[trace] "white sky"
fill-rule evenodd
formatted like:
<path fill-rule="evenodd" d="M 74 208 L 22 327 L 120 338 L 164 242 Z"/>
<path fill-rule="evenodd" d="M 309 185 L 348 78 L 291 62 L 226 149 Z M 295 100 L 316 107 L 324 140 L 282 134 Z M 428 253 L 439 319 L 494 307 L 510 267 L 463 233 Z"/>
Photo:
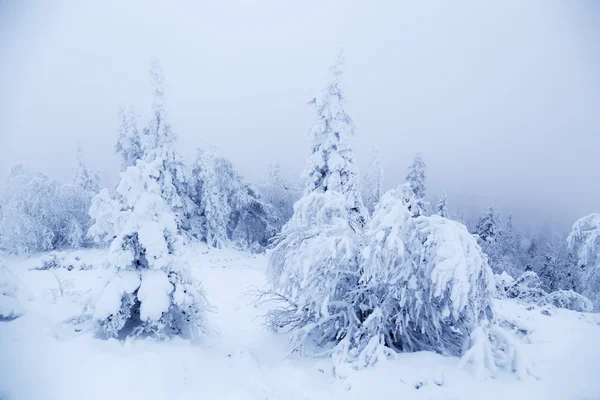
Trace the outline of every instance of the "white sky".
<path fill-rule="evenodd" d="M 75 141 L 80 141 L 90 165 L 115 182 L 119 163 L 112 150 L 116 138 L 117 106 L 133 104 L 140 114 L 147 114 L 151 99 L 148 74 L 151 57 L 158 57 L 165 73 L 168 116 L 180 136 L 179 147 L 190 159 L 199 145 L 214 144 L 251 180 L 258 180 L 277 157 L 289 178 L 300 176 L 308 149 L 307 131 L 315 115 L 306 102 L 321 90 L 338 47 L 346 48 L 346 73 L 343 77 L 351 114 L 357 125 L 355 149 L 363 173 L 375 144 L 381 151 L 388 189 L 402 182 L 414 154 L 421 152 L 428 166 L 428 185 L 431 196 L 447 190 L 451 209 L 473 207 L 478 212 L 491 203 L 523 224 L 567 228 L 576 218 L 600 209 L 600 31 L 594 27 L 600 15 L 599 6 L 591 1 L 369 1 L 188 1 L 23 2 L 0 0 L 0 176 L 6 176 L 11 166 L 19 162 L 62 181 L 70 179 L 75 162 Z"/>

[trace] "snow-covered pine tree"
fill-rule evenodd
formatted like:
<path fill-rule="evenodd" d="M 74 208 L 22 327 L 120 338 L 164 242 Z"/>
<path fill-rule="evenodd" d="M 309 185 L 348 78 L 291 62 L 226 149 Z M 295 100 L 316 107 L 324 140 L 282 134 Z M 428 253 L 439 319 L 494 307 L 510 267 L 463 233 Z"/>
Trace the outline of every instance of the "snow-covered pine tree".
<path fill-rule="evenodd" d="M 307 195 L 314 192 L 319 193 L 330 191 L 336 191 L 344 195 L 352 224 L 355 229 L 360 229 L 364 226 L 366 211 L 362 201 L 359 178 L 356 169 L 352 147 L 352 142 L 355 131 L 354 122 L 350 116 L 345 110 L 345 99 L 340 86 L 344 58 L 341 50 L 334 64 L 331 68 L 331 78 L 329 82 L 319 95 L 310 102 L 315 106 L 317 117 L 310 130 L 310 136 L 311 150 L 303 176 L 306 183 L 304 194 Z"/>
<path fill-rule="evenodd" d="M 269 239 L 277 233 L 278 216 L 269 204 L 262 199 L 259 192 L 246 182 L 230 161 L 216 153 L 214 149 L 208 150 L 199 150 L 193 169 L 189 187 L 195 207 L 195 211 L 191 220 L 192 230 L 195 236 L 205 241 L 211 246 L 219 248 L 231 243 L 253 251 L 259 251 L 265 247 Z"/>
<path fill-rule="evenodd" d="M 73 178 L 73 185 L 81 188 L 87 193 L 91 196 L 99 192 L 101 188 L 101 185 L 99 173 L 96 171 L 89 169 L 84 161 L 83 157 L 83 153 L 80 144 L 77 144 L 77 168 Z"/>
<path fill-rule="evenodd" d="M 567 240 L 569 248 L 577 256 L 578 264 L 582 270 L 581 279 L 581 293 L 592 301 L 596 311 L 600 311 L 600 214 L 593 213 L 576 221 L 573 226 Z"/>
<path fill-rule="evenodd" d="M 141 142 L 141 137 L 138 130 L 138 117 L 131 106 L 127 111 L 123 108 L 119 108 L 118 112 L 120 124 L 118 130 L 118 137 L 117 142 L 115 145 L 115 150 L 121 159 L 121 171 L 125 171 L 129 167 L 135 165 L 136 161 L 143 158 L 143 154 Z"/>
<path fill-rule="evenodd" d="M 139 160 L 152 164 L 157 160 L 162 164 L 157 181 L 161 188 L 162 196 L 173 211 L 176 218 L 179 233 L 187 233 L 190 229 L 190 217 L 193 206 L 187 185 L 187 174 L 182 158 L 175 148 L 176 136 L 167 120 L 166 111 L 164 105 L 164 76 L 157 61 L 153 60 L 150 71 L 153 94 L 152 113 L 150 121 L 140 134 L 137 127 L 137 115 L 131 110 L 127 112 L 120 110 L 121 124 L 119 130 L 119 136 L 115 148 L 121 159 L 121 170 L 125 171 L 130 167 L 136 166 Z M 94 222 L 87 234 L 100 244 L 107 244 L 116 236 L 119 230 L 119 214 L 114 211 L 122 208 L 123 200 L 118 192 L 111 192 L 106 189 L 93 198 L 90 212 Z"/>
<path fill-rule="evenodd" d="M 449 218 L 449 216 L 447 206 L 447 195 L 444 191 L 440 200 L 436 205 L 435 210 L 435 214 L 445 218 Z"/>
<path fill-rule="evenodd" d="M 480 218 L 475 227 L 474 233 L 478 236 L 478 240 L 484 252 L 488 257 L 489 263 L 495 273 L 501 273 L 500 269 L 502 264 L 501 259 L 500 246 L 499 239 L 501 235 L 501 228 L 499 215 L 494 210 L 493 206 L 490 206 L 485 214 Z"/>
<path fill-rule="evenodd" d="M 192 193 L 192 199 L 196 205 L 195 209 L 195 213 L 192 219 L 192 230 L 195 236 L 202 240 L 206 241 L 212 247 L 220 248 L 228 243 L 227 227 L 229 223 L 229 219 L 232 212 L 228 197 L 229 193 L 222 188 L 221 184 L 224 183 L 220 179 L 229 177 L 218 177 L 216 166 L 216 155 L 214 149 L 208 150 L 198 149 L 196 160 L 193 167 L 192 174 L 192 181 L 189 185 Z M 227 186 L 232 186 L 233 183 L 228 183 Z"/>
<path fill-rule="evenodd" d="M 139 160 L 120 175 L 121 179 L 116 189 L 120 206 L 114 219 L 119 221 L 116 235 L 109 248 L 109 263 L 115 270 L 115 276 L 104 289 L 97 303 L 94 318 L 107 337 L 146 333 L 161 337 L 176 334 L 194 337 L 201 330 L 202 312 L 206 306 L 205 299 L 197 281 L 192 278 L 190 268 L 180 257 L 184 241 L 178 230 L 177 221 L 171 206 L 165 198 L 161 183 L 161 177 L 165 172 L 165 164 L 158 158 L 150 162 Z"/>
<path fill-rule="evenodd" d="M 283 226 L 293 215 L 293 205 L 299 198 L 299 190 L 284 178 L 282 177 L 278 161 L 269 167 L 269 173 L 265 183 L 260 187 L 260 191 L 263 197 L 265 202 L 271 205 L 277 216 L 277 232 L 279 232 Z"/>
<path fill-rule="evenodd" d="M 539 268 L 535 271 L 541 280 L 543 289 L 549 292 L 553 292 L 556 290 L 560 289 L 561 260 L 562 256 L 559 244 L 551 240 L 546 243 L 541 256 L 541 261 L 537 267 Z"/>
<path fill-rule="evenodd" d="M 383 186 L 384 174 L 381 162 L 379 151 L 375 149 L 374 155 L 369 165 L 367 172 L 364 177 L 363 182 L 363 201 L 369 213 L 372 214 L 376 205 L 379 201 L 383 192 Z"/>
<path fill-rule="evenodd" d="M 189 230 L 189 217 L 192 211 L 193 205 L 188 192 L 187 182 L 188 180 L 187 173 L 182 156 L 175 150 L 176 135 L 168 121 L 165 107 L 164 90 L 164 75 L 157 60 L 153 60 L 150 71 L 153 93 L 152 116 L 148 124 L 143 130 L 140 141 L 143 154 L 142 159 L 150 164 L 155 160 L 159 160 L 163 165 L 158 181 L 162 192 L 162 196 L 175 213 L 179 231 Z"/>
<path fill-rule="evenodd" d="M 417 215 L 425 215 L 429 204 L 426 199 L 426 186 L 425 182 L 426 174 L 425 175 L 426 166 L 424 161 L 418 153 L 413 161 L 413 162 L 408 168 L 408 173 L 406 177 L 406 181 L 412 189 L 415 195 L 419 209 L 413 212 Z"/>
<path fill-rule="evenodd" d="M 333 342 L 338 342 L 350 333 L 351 327 L 356 325 L 357 315 L 351 301 L 352 291 L 356 289 L 358 278 L 359 235 L 362 230 L 366 216 L 361 197 L 351 144 L 354 128 L 352 120 L 343 108 L 344 100 L 339 85 L 343 58 L 341 52 L 332 68 L 332 80 L 313 102 L 319 117 L 310 130 L 311 153 L 308 158 L 304 176 L 306 184 L 304 195 L 294 206 L 294 214 L 283 228 L 269 257 L 268 276 L 273 289 L 272 297 L 283 301 L 282 308 L 271 310 L 267 320 L 273 328 L 289 328 L 292 333 L 292 341 L 297 348 L 313 342 L 323 346 Z"/>

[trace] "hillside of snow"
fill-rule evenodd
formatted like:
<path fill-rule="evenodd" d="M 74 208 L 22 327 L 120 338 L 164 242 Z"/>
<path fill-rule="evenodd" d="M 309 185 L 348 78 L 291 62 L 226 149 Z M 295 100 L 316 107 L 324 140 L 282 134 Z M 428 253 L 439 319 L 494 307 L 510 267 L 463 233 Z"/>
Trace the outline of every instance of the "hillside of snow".
<path fill-rule="evenodd" d="M 524 360 L 532 365 L 532 374 L 521 379 L 505 373 L 493 379 L 481 379 L 472 371 L 461 368 L 459 359 L 429 352 L 405 353 L 366 369 L 334 368 L 330 358 L 310 358 L 290 351 L 286 335 L 270 331 L 264 326 L 262 317 L 268 306 L 257 302 L 256 291 L 265 287 L 266 257 L 227 249 L 216 250 L 197 243 L 187 257 L 196 278 L 201 281 L 213 310 L 206 315 L 209 326 L 205 336 L 193 342 L 176 337 L 164 342 L 148 338 L 102 339 L 91 322 L 94 306 L 110 275 L 103 266 L 106 253 L 102 250 L 86 250 L 57 253 L 62 266 L 39 270 L 52 264 L 52 255 L 46 254 L 23 258 L 7 256 L 1 261 L 16 281 L 16 297 L 23 310 L 23 315 L 13 320 L 0 320 L 0 400 L 38 399 L 142 399 L 146 400 L 207 399 L 354 399 L 377 398 L 443 399 L 600 399 L 600 381 L 597 376 L 600 365 L 600 316 L 547 307 L 530 306 L 510 300 L 495 300 L 497 314 L 515 325 L 515 335 L 521 338 Z"/>

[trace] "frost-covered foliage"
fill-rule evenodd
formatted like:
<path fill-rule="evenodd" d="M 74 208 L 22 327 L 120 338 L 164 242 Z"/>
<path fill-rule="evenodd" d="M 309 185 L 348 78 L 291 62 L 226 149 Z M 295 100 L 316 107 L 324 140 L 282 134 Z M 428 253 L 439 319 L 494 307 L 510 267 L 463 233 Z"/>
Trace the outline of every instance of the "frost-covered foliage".
<path fill-rule="evenodd" d="M 118 139 L 115 148 L 116 153 L 121 157 L 121 171 L 125 170 L 129 167 L 135 165 L 136 161 L 143 158 L 143 154 L 140 135 L 138 129 L 138 117 L 132 107 L 127 111 L 121 107 L 118 112 L 120 123 L 118 130 Z"/>
<path fill-rule="evenodd" d="M 65 248 L 77 248 L 87 244 L 85 234 L 90 224 L 90 219 L 87 211 L 89 207 L 90 197 L 88 192 L 78 186 L 60 184 L 39 173 L 30 173 L 22 165 L 14 167 L 7 181 L 0 186 L 0 248 L 13 253 L 21 254 Z"/>
<path fill-rule="evenodd" d="M 568 245 L 577 257 L 578 264 L 582 270 L 581 283 L 582 294 L 589 298 L 592 302 L 596 311 L 600 311 L 600 214 L 591 214 L 582 218 L 575 222 L 567 239 Z"/>
<path fill-rule="evenodd" d="M 379 152 L 375 150 L 375 154 L 369 165 L 368 170 L 363 179 L 363 201 L 370 215 L 373 213 L 376 204 L 380 201 L 383 191 L 383 185 L 384 175 Z"/>
<path fill-rule="evenodd" d="M 571 290 L 561 290 L 550 293 L 541 300 L 539 304 L 544 305 L 548 304 L 559 308 L 563 308 L 579 312 L 593 312 L 594 307 L 591 301 L 587 298 Z"/>
<path fill-rule="evenodd" d="M 447 194 L 445 193 L 444 192 L 439 202 L 436 204 L 435 209 L 435 214 L 440 216 L 444 218 L 449 218 L 449 216 L 447 206 Z"/>
<path fill-rule="evenodd" d="M 77 147 L 77 168 L 73 178 L 73 184 L 74 186 L 82 188 L 85 192 L 89 194 L 90 198 L 95 194 L 99 192 L 101 188 L 101 182 L 99 172 L 89 169 L 84 161 L 83 156 L 82 150 L 80 144 Z"/>
<path fill-rule="evenodd" d="M 341 340 L 358 321 L 351 299 L 352 291 L 357 288 L 359 247 L 356 234 L 348 222 L 350 217 L 345 197 L 341 193 L 334 191 L 327 191 L 322 193 L 311 193 L 305 196 L 294 205 L 294 216 L 284 227 L 277 244 L 270 254 L 268 272 L 269 278 L 278 299 L 283 301 L 283 308 L 272 310 L 269 314 L 269 323 L 276 328 L 288 328 L 292 330 L 292 341 L 295 346 L 303 346 L 309 338 L 320 345 L 324 345 Z"/>
<path fill-rule="evenodd" d="M 252 250 L 258 250 L 264 247 L 277 232 L 279 227 L 279 216 L 268 202 L 264 201 L 258 191 L 244 181 L 231 162 L 210 149 L 211 150 L 199 150 L 192 174 L 192 178 L 189 184 L 192 199 L 195 205 L 195 210 L 191 224 L 194 235 L 214 247 L 222 247 L 230 243 L 234 243 L 244 248 Z"/>
<path fill-rule="evenodd" d="M 93 265 L 84 261 L 77 255 L 75 255 L 71 252 L 64 252 L 54 251 L 49 254 L 41 258 L 41 264 L 30 269 L 37 270 L 45 270 L 64 269 L 68 271 L 79 270 L 89 270 L 93 268 Z"/>
<path fill-rule="evenodd" d="M 536 303 L 546 296 L 547 292 L 542 289 L 542 283 L 538 275 L 532 271 L 527 271 L 515 279 L 506 279 L 503 281 L 498 282 L 501 286 L 498 288 L 501 295 L 508 298 L 515 298 L 530 303 Z"/>
<path fill-rule="evenodd" d="M 334 191 L 309 194 L 296 203 L 294 216 L 285 226 L 269 261 L 269 277 L 274 289 L 274 297 L 283 302 L 283 306 L 268 313 L 271 326 L 290 329 L 296 347 L 314 342 L 323 348 L 331 350 L 338 362 L 349 362 L 358 367 L 371 365 L 393 351 L 433 350 L 445 354 L 462 355 L 471 341 L 471 334 L 482 326 L 489 335 L 488 342 L 492 341 L 492 333 L 486 329 L 494 323 L 491 303 L 494 290 L 492 274 L 485 257 L 475 239 L 462 224 L 437 216 L 415 216 L 414 211 L 417 199 L 409 185 L 404 185 L 385 194 L 377 206 L 363 237 L 351 227 L 343 195 Z M 499 349 L 490 343 L 494 353 Z M 360 250 L 363 240 L 367 246 Z"/>
<path fill-rule="evenodd" d="M 423 215 L 427 212 L 428 203 L 426 200 L 426 187 L 425 180 L 426 176 L 425 174 L 426 166 L 424 161 L 420 155 L 417 154 L 412 164 L 408 167 L 408 172 L 406 177 L 406 181 L 410 186 L 416 197 L 419 209 L 417 212 L 418 215 Z"/>
<path fill-rule="evenodd" d="M 495 211 L 493 206 L 490 206 L 485 214 L 480 218 L 475 227 L 474 233 L 478 236 L 478 240 L 484 252 L 488 257 L 490 266 L 495 273 L 501 273 L 501 252 L 500 248 L 501 225 L 499 216 Z"/>
<path fill-rule="evenodd" d="M 24 309 L 16 298 L 19 282 L 16 276 L 7 268 L 4 265 L 0 264 L 0 321 L 5 320 L 11 320 L 20 316 L 24 313 Z"/>
<path fill-rule="evenodd" d="M 310 130 L 310 137 L 311 149 L 303 176 L 306 182 L 305 195 L 315 192 L 320 193 L 331 191 L 336 191 L 344 195 L 351 220 L 351 224 L 359 229 L 364 226 L 366 212 L 362 200 L 359 179 L 352 149 L 352 141 L 355 129 L 353 120 L 344 108 L 345 98 L 340 87 L 340 78 L 342 74 L 343 55 L 341 51 L 331 69 L 331 80 L 318 96 L 311 101 L 317 111 L 317 118 Z"/>
<path fill-rule="evenodd" d="M 165 166 L 161 159 L 157 159 L 150 163 L 138 160 L 135 165 L 122 172 L 120 182 L 116 190 L 121 207 L 118 211 L 116 235 L 110 246 L 108 261 L 117 273 L 105 288 L 96 306 L 94 317 L 107 337 L 117 337 L 127 326 L 130 330 L 125 334 L 149 333 L 160 337 L 171 334 L 196 335 L 201 327 L 202 313 L 205 307 L 205 300 L 198 283 L 193 280 L 188 266 L 179 258 L 184 246 L 184 240 L 178 232 L 177 220 L 170 205 L 164 197 L 160 180 Z"/>
<path fill-rule="evenodd" d="M 359 309 L 363 312 L 363 322 L 359 330 L 356 346 L 363 351 L 371 351 L 373 340 L 397 350 L 404 351 L 432 350 L 445 354 L 462 355 L 471 334 L 477 327 L 489 324 L 493 318 L 491 302 L 494 289 L 491 271 L 479 246 L 463 224 L 434 215 L 413 217 L 407 206 L 405 191 L 411 189 L 405 186 L 386 193 L 374 213 L 366 231 L 367 246 L 362 253 Z"/>
<path fill-rule="evenodd" d="M 265 202 L 271 206 L 276 216 L 274 220 L 276 223 L 276 231 L 280 232 L 284 224 L 292 217 L 294 203 L 300 198 L 300 190 L 281 176 L 279 161 L 269 167 L 269 173 L 268 177 L 264 183 L 260 188 L 260 192 Z"/>

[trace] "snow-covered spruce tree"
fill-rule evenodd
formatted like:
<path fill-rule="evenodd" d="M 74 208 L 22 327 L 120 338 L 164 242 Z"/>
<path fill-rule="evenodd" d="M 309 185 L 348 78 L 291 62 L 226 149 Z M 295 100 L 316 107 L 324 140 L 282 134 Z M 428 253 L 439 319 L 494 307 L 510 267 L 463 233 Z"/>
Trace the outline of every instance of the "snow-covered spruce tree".
<path fill-rule="evenodd" d="M 82 188 L 71 185 L 62 185 L 39 173 L 30 173 L 20 164 L 14 167 L 7 181 L 0 186 L 0 248 L 12 253 L 21 254 L 66 248 L 76 248 L 85 245 L 85 233 L 89 227 L 90 219 L 87 213 L 89 205 L 89 196 Z"/>
<path fill-rule="evenodd" d="M 480 218 L 475 227 L 474 233 L 478 236 L 478 241 L 484 252 L 488 257 L 489 264 L 495 273 L 499 273 L 504 272 L 499 270 L 502 266 L 501 259 L 500 245 L 499 241 L 501 234 L 501 228 L 499 215 L 494 210 L 493 206 L 490 206 L 485 214 Z"/>
<path fill-rule="evenodd" d="M 491 304 L 494 289 L 492 275 L 484 254 L 464 225 L 436 215 L 415 217 L 409 209 L 410 203 L 407 199 L 414 195 L 409 185 L 402 185 L 397 189 L 386 192 L 376 209 L 366 230 L 367 246 L 362 250 L 359 295 L 355 300 L 362 314 L 361 323 L 354 337 L 347 338 L 355 352 L 354 356 L 362 364 L 375 362 L 383 352 L 382 346 L 399 351 L 432 350 L 443 354 L 462 355 L 467 347 L 471 333 L 480 326 L 488 326 L 493 320 Z"/>
<path fill-rule="evenodd" d="M 342 194 L 346 200 L 346 206 L 349 212 L 351 223 L 356 229 L 360 229 L 364 226 L 366 211 L 362 201 L 359 178 L 356 169 L 352 147 L 352 141 L 355 131 L 354 123 L 351 117 L 344 109 L 345 99 L 340 86 L 340 81 L 344 59 L 341 50 L 334 64 L 331 68 L 331 78 L 329 82 L 319 95 L 311 101 L 317 113 L 317 118 L 309 132 L 311 150 L 303 176 L 306 182 L 305 195 L 315 192 L 322 193 L 329 191 L 336 191 Z"/>
<path fill-rule="evenodd" d="M 436 205 L 435 210 L 435 214 L 440 216 L 444 218 L 449 218 L 449 216 L 447 206 L 447 195 L 444 191 L 440 200 Z"/>
<path fill-rule="evenodd" d="M 327 347 L 342 340 L 357 323 L 356 311 L 351 302 L 359 278 L 358 263 L 360 235 L 365 219 L 365 212 L 358 185 L 358 180 L 351 145 L 351 138 L 354 132 L 353 122 L 343 108 L 344 99 L 339 87 L 342 60 L 341 53 L 332 69 L 332 80 L 314 102 L 319 117 L 310 130 L 311 150 L 304 175 L 306 182 L 304 195 L 294 206 L 294 214 L 277 237 L 269 258 L 268 277 L 273 289 L 271 296 L 282 301 L 282 307 L 269 312 L 268 321 L 274 329 L 290 329 L 292 342 L 298 348 L 313 343 Z"/>
<path fill-rule="evenodd" d="M 375 153 L 369 165 L 368 170 L 363 179 L 363 201 L 369 213 L 372 214 L 376 205 L 379 201 L 383 192 L 383 183 L 384 175 L 379 152 L 375 149 Z"/>
<path fill-rule="evenodd" d="M 567 239 L 569 248 L 577 256 L 578 264 L 582 270 L 581 277 L 581 293 L 592 301 L 595 310 L 600 312 L 600 214 L 594 213 L 582 218 L 575 222 Z"/>
<path fill-rule="evenodd" d="M 151 162 L 140 160 L 121 174 L 121 179 L 116 189 L 121 206 L 119 210 L 117 233 L 109 248 L 109 262 L 116 272 L 115 277 L 108 283 L 99 299 L 93 317 L 107 337 L 146 333 L 161 337 L 177 334 L 195 336 L 201 327 L 202 313 L 206 306 L 205 300 L 198 283 L 192 279 L 189 266 L 179 257 L 184 241 L 178 231 L 177 220 L 169 203 L 164 197 L 161 182 L 161 175 L 168 173 L 162 160 L 157 158 Z"/>
<path fill-rule="evenodd" d="M 185 233 L 190 230 L 189 216 L 192 212 L 193 204 L 188 193 L 186 169 L 182 158 L 175 148 L 176 136 L 167 120 L 166 111 L 164 105 L 164 76 L 157 61 L 153 61 L 150 72 L 153 94 L 152 114 L 149 122 L 140 134 L 137 125 L 137 116 L 132 109 L 127 112 L 120 110 L 121 124 L 119 128 L 119 135 L 115 148 L 121 159 L 121 170 L 125 171 L 141 160 L 154 165 L 154 161 L 159 161 L 162 165 L 157 181 L 161 189 L 161 195 L 171 208 L 175 216 L 179 233 Z M 114 211 L 122 208 L 123 200 L 118 192 L 112 192 L 105 189 L 92 199 L 90 214 L 94 222 L 87 234 L 99 244 L 108 244 L 119 233 L 119 213 Z"/>
<path fill-rule="evenodd" d="M 164 103 L 164 75 L 158 61 L 154 60 L 151 66 L 151 73 L 153 93 L 152 116 L 148 124 L 143 130 L 141 137 L 142 160 L 151 163 L 158 159 L 162 164 L 161 173 L 158 178 L 158 182 L 161 188 L 162 196 L 174 212 L 180 231 L 189 229 L 189 216 L 192 211 L 193 204 L 189 196 L 187 185 L 188 177 L 182 156 L 175 150 L 176 135 L 168 121 Z"/>
<path fill-rule="evenodd" d="M 278 217 L 269 204 L 262 199 L 258 191 L 244 181 L 231 162 L 210 149 L 211 150 L 199 150 L 193 169 L 189 185 L 192 199 L 195 205 L 195 210 L 191 220 L 192 231 L 196 237 L 207 242 L 211 246 L 219 248 L 231 243 L 250 250 L 257 251 L 265 247 L 269 239 L 277 233 Z"/>
<path fill-rule="evenodd" d="M 74 186 L 82 188 L 84 191 L 90 195 L 90 199 L 94 195 L 100 191 L 101 187 L 100 175 L 97 171 L 89 169 L 84 161 L 83 156 L 83 151 L 79 143 L 77 146 L 77 168 L 74 175 L 72 182 Z"/>
<path fill-rule="evenodd" d="M 141 142 L 141 137 L 138 128 L 138 117 L 132 107 L 127 111 L 123 108 L 119 108 L 118 112 L 120 123 L 118 130 L 118 139 L 114 149 L 121 159 L 121 171 L 125 170 L 129 167 L 135 165 L 136 161 L 143 158 L 143 154 Z"/>
<path fill-rule="evenodd" d="M 284 178 L 282 178 L 279 161 L 269 167 L 269 173 L 267 179 L 260 188 L 260 192 L 265 202 L 271 205 L 276 215 L 276 231 L 280 232 L 283 225 L 293 216 L 293 205 L 299 198 L 299 190 Z"/>
<path fill-rule="evenodd" d="M 429 204 L 426 199 L 426 193 L 425 174 L 426 166 L 424 161 L 418 153 L 413 161 L 413 162 L 408 168 L 408 173 L 406 177 L 406 182 L 409 184 L 413 191 L 417 200 L 417 204 L 419 208 L 415 213 L 417 215 L 425 215 Z"/>

